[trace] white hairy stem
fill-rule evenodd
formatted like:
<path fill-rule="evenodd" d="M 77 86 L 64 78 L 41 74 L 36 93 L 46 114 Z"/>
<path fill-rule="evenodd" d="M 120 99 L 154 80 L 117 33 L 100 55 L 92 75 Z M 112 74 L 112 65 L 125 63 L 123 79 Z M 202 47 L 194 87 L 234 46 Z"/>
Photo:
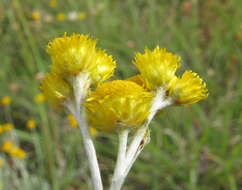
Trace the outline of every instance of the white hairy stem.
<path fill-rule="evenodd" d="M 82 101 L 84 101 L 86 97 L 88 90 L 90 86 L 90 80 L 88 74 L 81 74 L 81 75 L 74 77 L 72 83 L 73 81 L 73 89 L 75 98 L 74 107 L 73 104 L 69 104 L 69 106 L 67 102 L 66 106 L 72 114 L 73 114 L 77 121 L 81 132 L 84 148 L 86 152 L 87 156 L 88 163 L 91 175 L 91 178 L 93 190 L 103 190 L 103 188 L 101 176 L 97 158 L 94 144 L 90 134 L 89 133 L 86 118 L 85 112 L 85 108 L 80 105 Z"/>
<path fill-rule="evenodd" d="M 145 130 L 146 131 L 145 129 L 143 134 L 143 131 L 144 127 L 141 128 L 143 129 L 140 129 L 137 131 L 128 151 L 125 154 L 125 158 L 123 159 L 123 163 L 120 165 L 117 164 L 115 170 L 114 177 L 113 175 L 112 182 L 110 188 L 110 190 L 119 190 L 121 189 L 126 177 L 127 177 L 128 173 L 132 166 L 135 160 L 138 156 L 142 149 L 139 150 L 134 148 L 136 148 L 136 145 L 139 146 L 141 141 L 145 134 Z M 134 160 L 130 157 L 128 156 L 133 156 Z M 137 156 L 134 155 L 138 152 Z M 126 144 L 127 146 L 127 143 Z M 117 169 L 118 168 L 120 169 Z"/>
<path fill-rule="evenodd" d="M 140 129 L 139 128 L 136 132 L 134 136 L 130 145 L 129 146 L 126 156 L 126 164 L 127 164 L 125 169 L 125 171 L 127 167 L 128 168 L 130 164 L 135 156 L 135 155 L 139 149 L 140 144 L 143 139 L 147 129 L 148 129 L 148 127 L 146 124 L 144 127 L 143 125 Z"/>
<path fill-rule="evenodd" d="M 81 113 L 76 115 L 77 114 L 73 115 L 76 117 L 82 136 L 84 146 L 87 156 L 87 158 L 91 174 L 91 178 L 92 184 L 94 190 L 103 190 L 102 181 L 99 167 L 97 158 L 96 153 L 95 147 L 92 139 L 90 135 L 87 127 L 86 122 L 85 110 L 83 109 L 81 109 Z"/>
<path fill-rule="evenodd" d="M 170 106 L 173 102 L 171 98 L 165 98 L 165 91 L 162 87 L 160 88 L 156 91 L 156 94 L 153 100 L 151 108 L 149 117 L 148 118 L 148 122 L 147 120 L 148 124 L 149 124 L 157 112 L 158 111 L 166 107 Z"/>
<path fill-rule="evenodd" d="M 117 158 L 116 165 L 112 179 L 111 183 L 110 190 L 114 190 L 121 189 L 122 185 L 124 180 L 123 181 L 124 177 L 123 174 L 125 169 L 126 163 L 126 151 L 128 138 L 129 130 L 125 129 L 127 130 L 120 131 L 119 136 L 119 145 Z"/>

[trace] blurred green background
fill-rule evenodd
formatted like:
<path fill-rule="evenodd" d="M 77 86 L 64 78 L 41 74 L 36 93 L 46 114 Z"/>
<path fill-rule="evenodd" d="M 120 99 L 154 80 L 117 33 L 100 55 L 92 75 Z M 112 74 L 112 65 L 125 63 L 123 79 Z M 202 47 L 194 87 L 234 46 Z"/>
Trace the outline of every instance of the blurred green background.
<path fill-rule="evenodd" d="M 186 107 L 175 107 L 167 109 L 152 122 L 151 141 L 145 149 L 132 169 L 123 189 L 128 190 L 142 189 L 147 190 L 242 190 L 242 80 L 241 75 L 242 47 L 242 0 L 106 0 L 102 1 L 94 0 L 40 0 L 0 0 L 0 96 L 1 100 L 0 113 L 0 124 L 11 123 L 15 126 L 13 130 L 0 135 L 0 143 L 10 139 L 27 153 L 25 160 L 18 160 L 0 151 L 0 157 L 4 164 L 0 169 L 0 190 L 12 190 L 16 189 L 29 190 L 82 190 L 89 189 L 88 169 L 78 129 L 70 128 L 66 112 L 51 109 L 45 102 L 41 102 L 39 83 L 45 72 L 49 71 L 50 59 L 45 50 L 48 41 L 65 33 L 84 33 L 98 39 L 98 47 L 106 49 L 108 53 L 113 55 L 118 64 L 115 78 L 124 79 L 138 73 L 131 63 L 135 52 L 142 51 L 146 47 L 153 48 L 157 45 L 183 57 L 183 69 L 191 69 L 196 72 L 206 81 L 210 94 L 209 98 L 200 103 Z M 95 138 L 99 160 L 105 186 L 107 187 L 114 167 L 117 144 L 117 136 L 99 133 Z M 31 119 L 35 120 L 37 124 L 36 128 L 32 130 L 26 127 L 26 122 Z M 3 99 L 6 95 L 11 98 L 11 103 L 4 105 Z"/>

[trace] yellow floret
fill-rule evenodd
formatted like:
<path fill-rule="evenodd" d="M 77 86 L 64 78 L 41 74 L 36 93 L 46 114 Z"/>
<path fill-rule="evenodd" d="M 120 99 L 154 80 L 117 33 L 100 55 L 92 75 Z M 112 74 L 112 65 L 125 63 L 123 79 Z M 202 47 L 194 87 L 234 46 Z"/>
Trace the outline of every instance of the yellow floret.
<path fill-rule="evenodd" d="M 52 72 L 53 73 L 48 73 L 44 79 L 41 84 L 41 88 L 46 99 L 51 105 L 56 106 L 62 106 L 62 102 L 63 103 L 68 99 L 66 98 L 70 98 L 72 94 L 72 90 L 69 84 L 70 83 L 68 83 L 58 75 L 57 74 Z"/>
<path fill-rule="evenodd" d="M 153 94 L 145 91 L 142 87 L 138 85 L 133 82 L 129 81 L 115 80 L 117 81 L 108 82 L 101 84 L 95 91 L 91 93 L 86 103 L 88 119 L 90 126 L 102 131 L 107 132 L 113 132 L 124 129 L 128 128 L 132 129 L 141 125 L 145 122 L 148 116 L 150 110 L 151 102 Z"/>
<path fill-rule="evenodd" d="M 169 52 L 164 49 L 162 49 L 158 46 L 152 51 L 146 48 L 144 53 L 145 54 L 137 53 L 135 57 L 134 64 L 137 67 L 141 74 L 141 76 L 143 80 L 146 87 L 153 90 L 162 87 L 166 87 L 167 85 L 172 79 L 175 75 L 175 73 L 177 69 L 181 65 L 177 64 L 181 61 L 181 58 Z"/>
<path fill-rule="evenodd" d="M 168 96 L 172 96 L 174 100 L 175 104 L 192 104 L 204 99 L 208 97 L 208 91 L 206 87 L 206 85 L 200 77 L 195 73 L 191 71 L 185 71 L 181 78 L 179 78 L 175 77 L 170 83 L 168 87 Z"/>
<path fill-rule="evenodd" d="M 60 37 L 55 39 L 48 44 L 47 48 L 47 52 L 51 55 L 53 63 L 52 67 L 53 71 L 65 77 L 76 75 L 82 72 L 85 73 L 89 73 L 93 81 L 92 83 L 98 83 L 103 81 L 111 77 L 115 68 L 116 64 L 113 60 L 111 56 L 107 55 L 104 51 L 96 49 L 96 41 L 91 39 L 90 39 L 88 35 L 72 34 L 71 36 L 67 36 L 65 33 L 64 37 Z"/>

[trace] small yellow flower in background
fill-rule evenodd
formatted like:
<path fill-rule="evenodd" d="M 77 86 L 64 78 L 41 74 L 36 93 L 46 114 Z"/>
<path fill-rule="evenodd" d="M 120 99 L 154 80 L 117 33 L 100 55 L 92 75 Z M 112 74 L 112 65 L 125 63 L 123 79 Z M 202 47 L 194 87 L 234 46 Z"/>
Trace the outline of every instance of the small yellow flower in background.
<path fill-rule="evenodd" d="M 5 141 L 1 147 L 0 149 L 5 152 L 10 152 L 12 150 L 13 146 L 13 145 L 12 141 Z"/>
<path fill-rule="evenodd" d="M 72 114 L 69 114 L 68 116 L 68 120 L 71 127 L 73 128 L 77 128 L 78 124 L 76 119 L 75 118 Z"/>
<path fill-rule="evenodd" d="M 89 133 L 94 137 L 96 137 L 98 135 L 98 131 L 94 128 L 90 127 L 92 128 L 89 128 Z"/>
<path fill-rule="evenodd" d="M 86 17 L 86 13 L 82 12 L 80 13 L 79 13 L 78 17 L 80 20 L 84 20 Z"/>
<path fill-rule="evenodd" d="M 116 80 L 116 81 L 107 82 L 99 85 L 95 91 L 91 92 L 86 104 L 87 110 L 87 115 L 90 126 L 95 128 L 101 131 L 108 132 L 113 132 L 128 128 L 132 129 L 137 127 L 143 124 L 146 120 L 149 114 L 153 94 L 144 90 L 142 87 L 133 82 L 129 81 Z"/>
<path fill-rule="evenodd" d="M 55 8 L 53 7 L 57 7 L 58 3 L 57 4 L 57 0 L 50 0 L 48 4 L 50 5 L 48 6 Z"/>
<path fill-rule="evenodd" d="M 65 33 L 64 37 L 60 37 L 55 39 L 49 43 L 47 47 L 47 51 L 51 56 L 53 64 L 52 67 L 53 72 L 57 73 L 65 78 L 70 76 L 77 75 L 80 73 L 88 73 L 90 76 L 94 85 L 108 79 L 112 76 L 116 65 L 115 61 L 113 61 L 112 57 L 108 55 L 102 50 L 96 49 L 96 41 L 91 39 L 88 35 L 71 34 L 71 36 L 67 36 Z"/>
<path fill-rule="evenodd" d="M 143 80 L 147 88 L 154 90 L 163 86 L 165 87 L 171 80 L 175 75 L 176 70 L 180 67 L 180 64 L 178 64 L 181 60 L 181 58 L 169 52 L 164 49 L 162 49 L 158 46 L 152 51 L 146 48 L 144 54 L 138 53 L 136 54 L 134 62 L 133 62 L 140 72 Z"/>
<path fill-rule="evenodd" d="M 191 71 L 185 71 L 181 78 L 174 78 L 170 83 L 168 87 L 168 96 L 172 96 L 175 102 L 175 104 L 192 104 L 197 102 L 208 97 L 208 91 L 206 87 L 206 85 L 200 77 L 195 73 Z"/>
<path fill-rule="evenodd" d="M 25 150 L 24 152 L 21 148 L 15 147 L 11 149 L 10 152 L 8 152 L 11 156 L 16 157 L 19 159 L 21 159 L 21 160 L 25 158 L 26 156 Z"/>
<path fill-rule="evenodd" d="M 7 124 L 0 125 L 0 134 L 4 133 L 8 131 L 11 131 L 13 129 L 13 125 L 10 123 L 5 123 Z"/>
<path fill-rule="evenodd" d="M 34 98 L 35 102 L 40 103 L 44 102 L 45 101 L 45 97 L 43 93 L 41 93 L 37 94 Z"/>
<path fill-rule="evenodd" d="M 4 166 L 4 162 L 3 159 L 0 158 L 0 168 Z"/>
<path fill-rule="evenodd" d="M 20 148 L 14 146 L 12 141 L 5 141 L 1 147 L 0 148 L 3 151 L 14 157 L 17 157 L 19 159 L 24 159 L 26 157 L 26 153 Z"/>
<path fill-rule="evenodd" d="M 59 21 L 64 21 L 66 17 L 67 16 L 63 13 L 59 13 L 56 15 L 56 19 Z"/>
<path fill-rule="evenodd" d="M 9 96 L 5 96 L 1 98 L 1 104 L 4 105 L 9 105 L 11 102 L 11 98 Z"/>
<path fill-rule="evenodd" d="M 52 72 L 47 74 L 46 75 L 45 79 L 42 81 L 41 86 L 43 93 L 49 103 L 54 106 L 61 106 L 61 105 L 65 100 L 71 96 L 72 90 L 70 85 L 58 75 L 57 74 Z"/>
<path fill-rule="evenodd" d="M 7 124 L 3 124 L 1 127 L 5 133 L 6 130 L 7 131 L 11 131 L 14 127 L 14 125 L 10 123 L 5 123 Z"/>
<path fill-rule="evenodd" d="M 41 14 L 39 11 L 33 11 L 31 14 L 31 18 L 34 20 L 40 20 L 42 15 Z"/>
<path fill-rule="evenodd" d="M 37 125 L 35 120 L 31 119 L 26 122 L 26 127 L 30 129 L 32 129 L 36 128 L 36 124 Z"/>

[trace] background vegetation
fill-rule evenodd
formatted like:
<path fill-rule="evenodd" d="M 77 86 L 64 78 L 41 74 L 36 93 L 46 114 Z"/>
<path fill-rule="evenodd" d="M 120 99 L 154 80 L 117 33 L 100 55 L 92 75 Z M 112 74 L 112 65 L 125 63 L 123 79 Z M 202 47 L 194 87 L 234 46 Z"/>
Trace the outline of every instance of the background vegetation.
<path fill-rule="evenodd" d="M 99 39 L 98 46 L 105 49 L 117 60 L 118 66 L 115 77 L 124 79 L 138 72 L 131 63 L 135 52 L 143 51 L 144 47 L 154 48 L 157 44 L 183 57 L 183 68 L 192 70 L 200 74 L 207 83 L 210 94 L 208 99 L 198 104 L 187 107 L 176 107 L 167 109 L 152 122 L 152 139 L 134 166 L 125 184 L 124 189 L 129 190 L 139 189 L 158 190 L 242 190 L 242 89 L 241 67 L 242 55 L 242 0 L 142 0 L 102 0 L 61 0 L 53 1 L 43 0 L 39 1 L 29 0 L 0 0 L 0 97 L 9 96 L 12 101 L 7 105 L 2 104 L 0 108 L 0 124 L 11 123 L 15 126 L 14 130 L 0 135 L 0 143 L 10 139 L 26 151 L 27 157 L 23 160 L 18 160 L 0 151 L 0 157 L 4 162 L 0 170 L 0 190 L 20 189 L 25 190 L 81 190 L 88 189 L 88 170 L 78 129 L 70 127 L 67 118 L 67 114 L 60 110 L 54 110 L 35 96 L 39 94 L 39 82 L 45 72 L 49 70 L 50 59 L 44 50 L 48 41 L 65 33 L 85 33 Z M 117 140 L 117 136 L 98 133 L 95 139 L 105 185 L 108 186 L 115 159 Z M 35 119 L 37 127 L 31 130 L 26 127 L 26 122 L 30 119 Z"/>

